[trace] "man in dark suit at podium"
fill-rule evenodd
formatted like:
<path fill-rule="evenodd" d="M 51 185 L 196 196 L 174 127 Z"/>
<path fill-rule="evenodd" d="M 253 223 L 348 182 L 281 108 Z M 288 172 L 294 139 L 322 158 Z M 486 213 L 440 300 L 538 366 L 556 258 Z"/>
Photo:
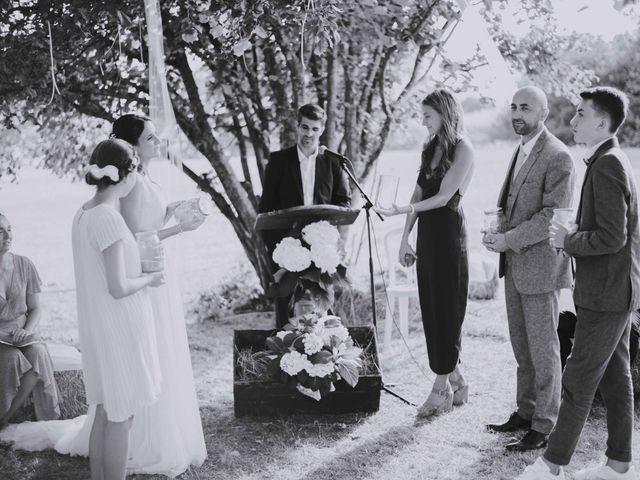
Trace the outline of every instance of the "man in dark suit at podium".
<path fill-rule="evenodd" d="M 314 104 L 306 104 L 297 111 L 297 142 L 295 146 L 271 153 L 265 171 L 262 194 L 259 206 L 259 214 L 299 206 L 329 204 L 350 207 L 350 192 L 346 176 L 342 170 L 338 159 L 331 156 L 326 156 L 320 151 L 320 138 L 325 128 L 326 114 L 322 108 Z M 281 327 L 287 323 L 289 316 L 289 305 L 290 297 L 276 298 L 276 326 Z M 279 241 L 288 234 L 288 230 L 264 230 L 262 234 L 270 255 Z M 272 260 L 272 270 L 274 274 L 279 268 Z"/>

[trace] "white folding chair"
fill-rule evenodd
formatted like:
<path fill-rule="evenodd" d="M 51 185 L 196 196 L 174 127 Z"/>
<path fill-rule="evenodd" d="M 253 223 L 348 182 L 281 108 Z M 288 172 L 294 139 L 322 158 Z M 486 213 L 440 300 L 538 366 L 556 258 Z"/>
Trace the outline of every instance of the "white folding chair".
<path fill-rule="evenodd" d="M 387 292 L 388 302 L 386 305 L 386 309 L 384 321 L 384 331 L 383 350 L 385 354 L 391 351 L 391 341 L 394 322 L 393 322 L 396 300 L 398 304 L 398 311 L 397 322 L 401 335 L 406 339 L 408 336 L 408 310 L 409 298 L 418 296 L 418 291 L 415 273 L 415 265 L 406 268 L 401 265 L 398 260 L 398 252 L 403 228 L 392 230 L 385 235 L 384 240 L 385 249 L 387 260 Z M 397 275 L 402 272 L 401 276 Z"/>

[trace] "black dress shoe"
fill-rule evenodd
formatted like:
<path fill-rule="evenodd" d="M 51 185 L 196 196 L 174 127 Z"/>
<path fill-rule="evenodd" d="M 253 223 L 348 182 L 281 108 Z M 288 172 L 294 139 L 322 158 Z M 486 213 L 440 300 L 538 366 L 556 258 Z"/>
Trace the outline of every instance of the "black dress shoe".
<path fill-rule="evenodd" d="M 538 432 L 534 430 L 529 430 L 522 438 L 520 441 L 512 443 L 506 445 L 506 450 L 511 451 L 525 451 L 539 449 L 544 447 L 547 445 L 547 441 L 548 435 Z"/>
<path fill-rule="evenodd" d="M 531 428 L 531 421 L 523 418 L 515 411 L 510 417 L 506 423 L 500 424 L 490 424 L 485 427 L 491 432 L 513 432 L 521 430 L 527 430 Z"/>

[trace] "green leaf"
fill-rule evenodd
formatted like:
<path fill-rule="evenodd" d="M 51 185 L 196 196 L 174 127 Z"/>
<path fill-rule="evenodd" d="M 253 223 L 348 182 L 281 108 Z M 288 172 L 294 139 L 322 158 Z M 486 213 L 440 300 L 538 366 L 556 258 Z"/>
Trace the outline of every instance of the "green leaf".
<path fill-rule="evenodd" d="M 347 359 L 339 361 L 341 362 L 336 365 L 336 367 L 340 375 L 351 387 L 355 387 L 357 385 L 359 378 L 359 370 L 360 366 L 356 361 L 352 360 L 345 360 Z"/>
<path fill-rule="evenodd" d="M 284 345 L 283 340 L 276 336 L 266 338 L 266 348 L 273 352 L 280 353 L 285 353 L 288 349 Z"/>
<path fill-rule="evenodd" d="M 325 350 L 322 350 L 314 354 L 309 357 L 310 361 L 314 364 L 327 364 L 331 362 L 333 358 L 333 355 L 329 352 Z"/>

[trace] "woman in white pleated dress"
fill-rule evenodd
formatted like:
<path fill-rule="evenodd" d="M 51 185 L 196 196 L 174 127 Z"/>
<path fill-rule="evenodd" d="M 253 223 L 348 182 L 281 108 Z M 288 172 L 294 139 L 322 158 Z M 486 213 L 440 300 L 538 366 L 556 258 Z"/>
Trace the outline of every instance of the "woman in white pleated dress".
<path fill-rule="evenodd" d="M 179 475 L 191 466 L 198 466 L 203 463 L 207 455 L 193 375 L 182 301 L 177 277 L 172 264 L 171 251 L 166 251 L 165 256 L 165 272 L 166 284 L 149 292 L 156 331 L 163 382 L 163 388 L 158 401 L 138 414 L 131 429 L 130 446 L 129 472 L 142 473 L 158 473 L 173 477 Z M 133 146 L 141 161 L 135 187 L 121 202 L 121 212 L 128 227 L 134 234 L 143 231 L 156 231 L 161 240 L 185 231 L 193 230 L 202 224 L 202 220 L 194 220 L 172 226 L 166 226 L 179 202 L 167 205 L 161 188 L 149 175 L 148 168 L 150 161 L 158 161 L 160 141 L 156 133 L 153 123 L 144 117 L 128 114 L 120 117 L 114 122 L 112 137 L 123 139 Z"/>
<path fill-rule="evenodd" d="M 157 287 L 164 282 L 163 273 L 142 274 L 140 259 L 136 242 L 118 210 L 119 200 L 133 189 L 136 181 L 135 170 L 137 166 L 135 154 L 124 141 L 106 140 L 97 145 L 92 155 L 85 181 L 97 187 L 95 195 L 79 209 L 73 221 L 72 238 L 77 300 L 79 335 L 87 400 L 96 409 L 89 442 L 89 453 L 92 479 L 108 480 L 125 478 L 129 432 L 133 416 L 143 408 L 154 403 L 160 394 L 161 376 L 154 326 L 148 287 Z"/>

